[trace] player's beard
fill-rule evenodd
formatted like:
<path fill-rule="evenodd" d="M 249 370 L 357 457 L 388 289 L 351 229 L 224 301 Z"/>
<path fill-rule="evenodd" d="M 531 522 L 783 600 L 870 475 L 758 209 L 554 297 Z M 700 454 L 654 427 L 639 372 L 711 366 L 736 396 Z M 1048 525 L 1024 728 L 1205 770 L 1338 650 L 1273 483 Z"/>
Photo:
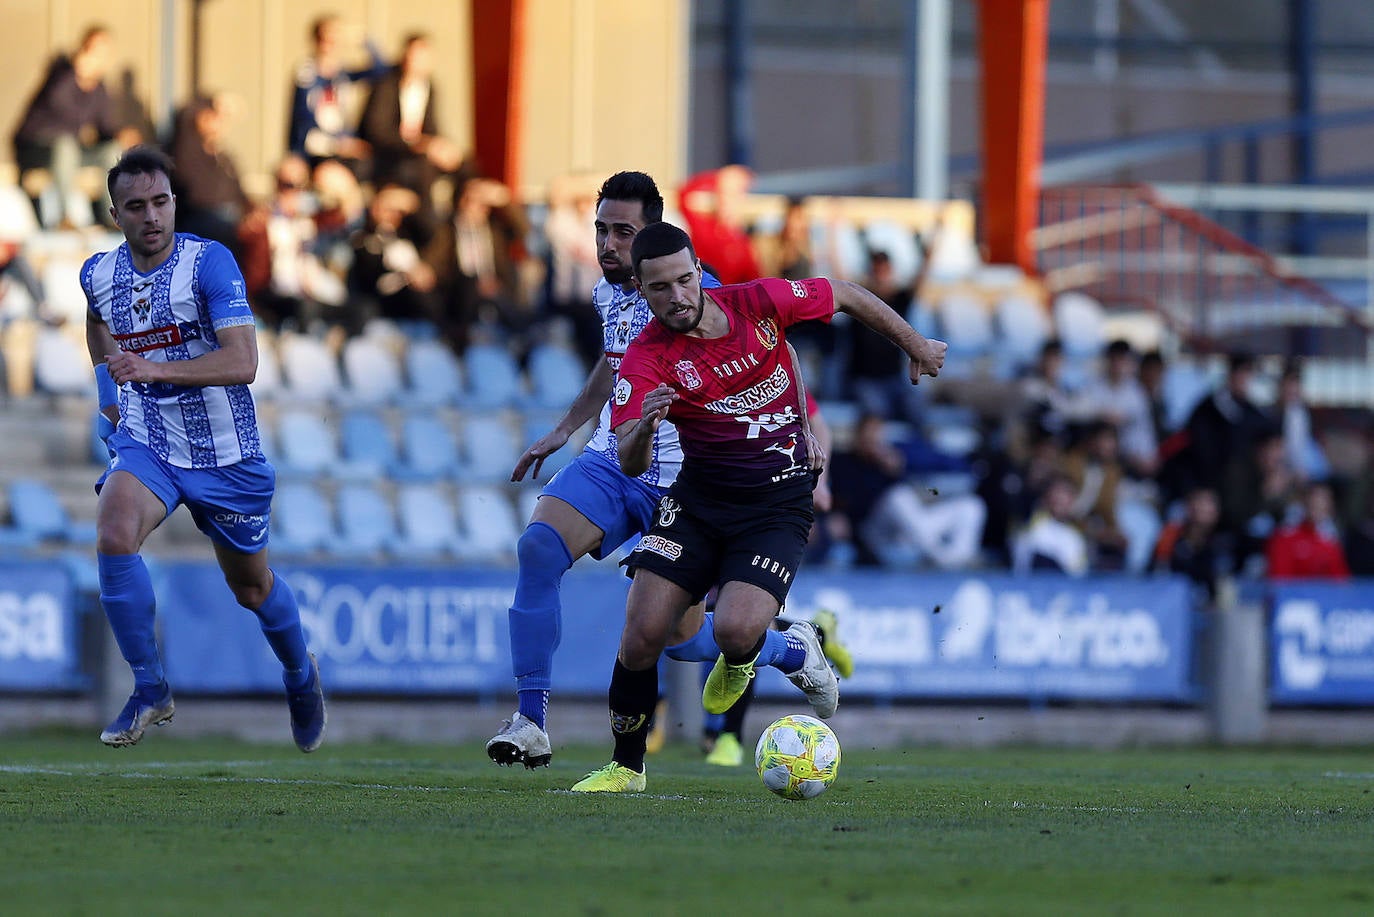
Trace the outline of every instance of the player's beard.
<path fill-rule="evenodd" d="M 663 319 L 664 324 L 673 332 L 683 334 L 692 332 L 699 326 L 704 316 L 704 301 L 705 297 L 704 290 L 699 290 L 697 309 L 695 316 L 680 320 Z"/>
<path fill-rule="evenodd" d="M 610 267 L 604 262 L 599 260 L 599 264 L 608 283 L 623 286 L 629 285 L 633 277 L 632 269 L 617 260 L 614 267 Z"/>

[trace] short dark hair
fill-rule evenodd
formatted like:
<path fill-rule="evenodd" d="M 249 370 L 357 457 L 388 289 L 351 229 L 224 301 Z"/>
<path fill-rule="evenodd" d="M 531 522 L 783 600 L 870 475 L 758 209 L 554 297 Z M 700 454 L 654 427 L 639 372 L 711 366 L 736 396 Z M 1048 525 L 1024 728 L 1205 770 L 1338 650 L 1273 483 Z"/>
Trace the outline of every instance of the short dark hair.
<path fill-rule="evenodd" d="M 696 259 L 695 251 L 688 234 L 680 228 L 672 224 L 660 221 L 649 224 L 636 235 L 631 247 L 631 257 L 634 273 L 637 277 L 640 272 L 640 267 L 643 260 L 668 256 L 686 248 L 694 263 Z"/>
<path fill-rule="evenodd" d="M 173 162 L 167 155 L 157 148 L 146 145 L 139 145 L 130 148 L 124 152 L 114 166 L 107 172 L 107 188 L 112 205 L 114 201 L 114 190 L 117 179 L 122 175 L 152 174 L 160 172 L 166 175 L 170 181 L 174 172 Z"/>
<path fill-rule="evenodd" d="M 1256 363 L 1256 359 L 1253 355 L 1243 352 L 1233 352 L 1228 357 L 1228 373 L 1233 373 L 1241 371 L 1251 371 L 1255 369 Z"/>
<path fill-rule="evenodd" d="M 663 220 L 664 200 L 653 178 L 645 173 L 634 171 L 621 171 L 609 177 L 600 187 L 596 201 L 597 207 L 605 199 L 621 201 L 637 201 L 641 204 L 643 216 L 646 224 Z"/>
<path fill-rule="evenodd" d="M 328 13 L 317 17 L 311 24 L 311 33 L 313 41 L 317 43 L 321 40 L 325 30 L 330 25 L 339 22 L 340 18 L 338 14 L 332 13 Z"/>
<path fill-rule="evenodd" d="M 1117 339 L 1110 342 L 1105 350 L 1108 357 L 1119 356 L 1132 356 L 1133 350 L 1129 342 L 1123 339 Z"/>

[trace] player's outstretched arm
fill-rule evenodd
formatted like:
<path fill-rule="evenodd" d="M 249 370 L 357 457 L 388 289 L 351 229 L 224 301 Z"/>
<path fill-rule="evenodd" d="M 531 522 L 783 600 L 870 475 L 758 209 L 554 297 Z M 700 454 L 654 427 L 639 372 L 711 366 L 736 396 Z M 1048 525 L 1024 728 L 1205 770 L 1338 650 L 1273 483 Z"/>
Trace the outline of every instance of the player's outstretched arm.
<path fill-rule="evenodd" d="M 640 418 L 626 421 L 616 427 L 618 457 L 622 472 L 631 477 L 635 477 L 647 471 L 651 464 L 654 435 L 660 423 L 666 418 L 672 403 L 680 396 L 667 384 L 660 384 L 644 396 Z"/>
<path fill-rule="evenodd" d="M 948 345 L 942 341 L 926 338 L 918 332 L 899 314 L 880 298 L 862 286 L 849 281 L 831 281 L 836 310 L 845 312 L 891 341 L 904 351 L 911 360 L 909 375 L 913 384 L 917 384 L 922 375 L 937 376 L 943 364 Z"/>
<path fill-rule="evenodd" d="M 565 445 L 573 433 L 594 417 L 610 397 L 614 383 L 614 374 L 608 362 L 604 358 L 596 361 L 582 389 L 553 429 L 530 446 L 521 456 L 511 475 L 511 482 L 520 482 L 532 468 L 532 475 L 537 480 L 544 459 Z"/>
<path fill-rule="evenodd" d="M 251 383 L 255 379 L 257 364 L 256 334 L 252 324 L 224 327 L 216 332 L 220 347 L 193 359 L 162 362 L 150 361 L 135 353 L 121 351 L 113 347 L 105 355 L 111 376 L 118 385 L 127 382 L 163 383 L 187 387 L 244 384 Z"/>

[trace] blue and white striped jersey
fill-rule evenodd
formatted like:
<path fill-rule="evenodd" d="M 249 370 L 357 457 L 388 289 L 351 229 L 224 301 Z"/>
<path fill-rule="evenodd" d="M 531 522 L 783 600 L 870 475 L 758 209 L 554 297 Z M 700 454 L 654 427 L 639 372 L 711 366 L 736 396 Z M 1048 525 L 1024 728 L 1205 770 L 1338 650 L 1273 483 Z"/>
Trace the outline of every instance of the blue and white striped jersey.
<path fill-rule="evenodd" d="M 177 232 L 172 254 L 162 265 L 145 275 L 134 269 L 127 243 L 89 258 L 82 267 L 81 281 L 91 313 L 106 323 L 120 348 L 156 362 L 192 359 L 219 348 L 216 332 L 228 327 L 254 324 L 241 273 L 228 249 L 216 242 Z M 120 427 L 168 463 L 181 468 L 215 468 L 262 456 L 254 403 L 247 385 L 187 387 L 168 384 L 124 383 L 119 394 Z"/>

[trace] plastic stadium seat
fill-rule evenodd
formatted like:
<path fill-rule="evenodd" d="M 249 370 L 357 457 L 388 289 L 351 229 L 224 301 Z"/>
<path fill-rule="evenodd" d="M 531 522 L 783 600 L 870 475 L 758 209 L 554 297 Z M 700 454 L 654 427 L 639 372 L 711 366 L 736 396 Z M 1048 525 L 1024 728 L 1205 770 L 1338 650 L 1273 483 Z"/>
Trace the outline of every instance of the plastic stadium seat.
<path fill-rule="evenodd" d="M 592 433 L 595 421 L 585 425 L 571 436 L 564 446 L 546 458 L 540 468 L 538 482 L 547 482 L 560 470 L 568 465 L 582 450 Z M 559 417 L 549 414 L 542 415 L 527 415 L 522 419 L 523 444 L 518 446 L 519 452 L 523 453 L 525 447 L 532 444 L 553 429 Z M 516 454 L 511 464 L 512 469 L 520 454 Z"/>
<path fill-rule="evenodd" d="M 342 487 L 337 494 L 339 529 L 332 546 L 335 552 L 345 556 L 359 557 L 376 555 L 394 550 L 399 540 L 393 507 L 385 495 L 373 485 L 361 483 L 351 483 Z"/>
<path fill-rule="evenodd" d="M 62 329 L 44 328 L 39 331 L 35 345 L 34 362 L 34 382 L 38 391 L 60 395 L 90 395 L 94 393 L 94 379 L 89 352 L 74 336 Z M 83 319 L 77 327 L 84 329 L 85 323 Z"/>
<path fill-rule="evenodd" d="M 514 506 L 504 493 L 494 487 L 461 487 L 458 496 L 458 508 L 464 537 L 460 555 L 464 560 L 495 563 L 513 561 L 516 544 L 522 527 Z"/>
<path fill-rule="evenodd" d="M 910 284 L 921 264 L 922 256 L 916 242 L 915 234 L 909 229 L 898 224 L 884 220 L 878 220 L 866 225 L 863 232 L 869 251 L 885 251 L 890 259 L 896 282 L 903 285 Z"/>
<path fill-rule="evenodd" d="M 258 336 L 258 363 L 255 378 L 250 387 L 255 399 L 267 400 L 277 397 L 281 392 L 283 384 L 281 367 L 277 352 L 276 337 L 259 331 Z"/>
<path fill-rule="evenodd" d="M 427 484 L 408 484 L 400 486 L 397 496 L 397 512 L 400 535 L 396 550 L 401 556 L 432 558 L 446 555 L 457 556 L 463 548 L 463 539 L 459 531 L 453 501 L 443 488 Z"/>
<path fill-rule="evenodd" d="M 825 275 L 835 277 L 864 277 L 868 269 L 868 251 L 860 231 L 850 221 L 838 220 L 828 224 L 813 224 L 811 237 L 812 251 L 822 253 L 833 252 L 834 263 L 824 264 Z"/>
<path fill-rule="evenodd" d="M 1078 291 L 1067 291 L 1056 296 L 1053 307 L 1055 332 L 1063 345 L 1066 357 L 1097 358 L 1105 345 L 1105 314 L 1102 305 L 1092 297 Z"/>
<path fill-rule="evenodd" d="M 405 357 L 406 374 L 410 384 L 404 395 L 408 401 L 419 406 L 456 404 L 460 399 L 463 387 L 461 366 L 457 358 L 449 347 L 435 340 L 415 341 L 408 346 Z"/>
<path fill-rule="evenodd" d="M 522 394 L 519 368 L 509 351 L 498 344 L 478 344 L 469 348 L 465 355 L 467 382 L 464 404 L 477 409 L 490 409 L 512 405 L 519 400 Z"/>
<path fill-rule="evenodd" d="M 517 441 L 513 426 L 501 414 L 471 414 L 464 419 L 460 440 L 462 465 L 454 471 L 461 480 L 481 483 L 507 480 L 523 449 Z"/>
<path fill-rule="evenodd" d="M 528 372 L 531 388 L 530 402 L 535 408 L 550 409 L 563 409 L 582 388 L 586 381 L 587 369 L 574 351 L 570 347 L 545 343 L 537 346 L 531 351 L 528 362 Z"/>
<path fill-rule="evenodd" d="M 317 475 L 330 474 L 340 461 L 333 432 L 322 417 L 317 413 L 297 410 L 282 413 L 278 425 L 277 456 L 280 470 L 286 474 Z"/>
<path fill-rule="evenodd" d="M 85 256 L 62 253 L 49 258 L 41 270 L 40 277 L 49 310 L 53 315 L 63 317 L 67 322 L 83 328 L 88 307 L 84 291 L 81 286 L 80 273 Z"/>
<path fill-rule="evenodd" d="M 402 390 L 402 376 L 399 361 L 385 343 L 375 338 L 365 336 L 350 339 L 344 347 L 342 357 L 344 372 L 347 382 L 346 395 L 350 403 L 373 406 L 384 405 L 397 399 Z"/>
<path fill-rule="evenodd" d="M 282 484 L 277 488 L 273 503 L 271 544 L 274 550 L 289 554 L 306 554 L 327 548 L 335 538 L 335 534 L 330 503 L 315 485 L 302 481 Z"/>
<path fill-rule="evenodd" d="M 1174 362 L 1167 365 L 1162 382 L 1162 394 L 1165 406 L 1166 424 L 1171 431 L 1183 427 L 1199 402 L 1208 396 L 1217 382 L 1209 372 L 1200 366 L 1186 362 Z"/>
<path fill-rule="evenodd" d="M 388 474 L 398 463 L 398 454 L 393 433 L 386 421 L 379 413 L 366 410 L 354 410 L 344 415 L 341 421 L 341 449 L 343 462 L 338 471 L 340 478 L 365 480 Z"/>
<path fill-rule="evenodd" d="M 439 418 L 426 414 L 412 414 L 403 421 L 401 433 L 402 461 L 392 469 L 393 476 L 401 480 L 432 480 L 453 475 L 460 464 L 457 441 L 451 428 Z"/>
<path fill-rule="evenodd" d="M 57 495 L 50 486 L 40 480 L 16 479 L 10 483 L 8 494 L 10 511 L 14 529 L 35 541 L 52 540 L 85 545 L 94 544 L 96 537 L 95 522 L 71 520 Z"/>
<path fill-rule="evenodd" d="M 971 297 L 951 293 L 941 303 L 939 313 L 940 332 L 950 347 L 941 377 L 966 378 L 975 374 L 978 360 L 990 352 L 994 339 L 991 313 L 981 300 Z"/>
<path fill-rule="evenodd" d="M 285 333 L 280 336 L 279 347 L 283 373 L 287 386 L 284 396 L 295 401 L 326 401 L 338 396 L 343 389 L 338 364 L 332 352 L 320 341 L 306 335 Z"/>
<path fill-rule="evenodd" d="M 1050 318 L 1045 308 L 1033 299 L 1025 296 L 1012 295 L 999 300 L 996 309 L 997 327 L 999 332 L 997 351 L 1016 364 L 1016 368 L 1022 368 L 1034 361 L 1052 332 Z"/>

